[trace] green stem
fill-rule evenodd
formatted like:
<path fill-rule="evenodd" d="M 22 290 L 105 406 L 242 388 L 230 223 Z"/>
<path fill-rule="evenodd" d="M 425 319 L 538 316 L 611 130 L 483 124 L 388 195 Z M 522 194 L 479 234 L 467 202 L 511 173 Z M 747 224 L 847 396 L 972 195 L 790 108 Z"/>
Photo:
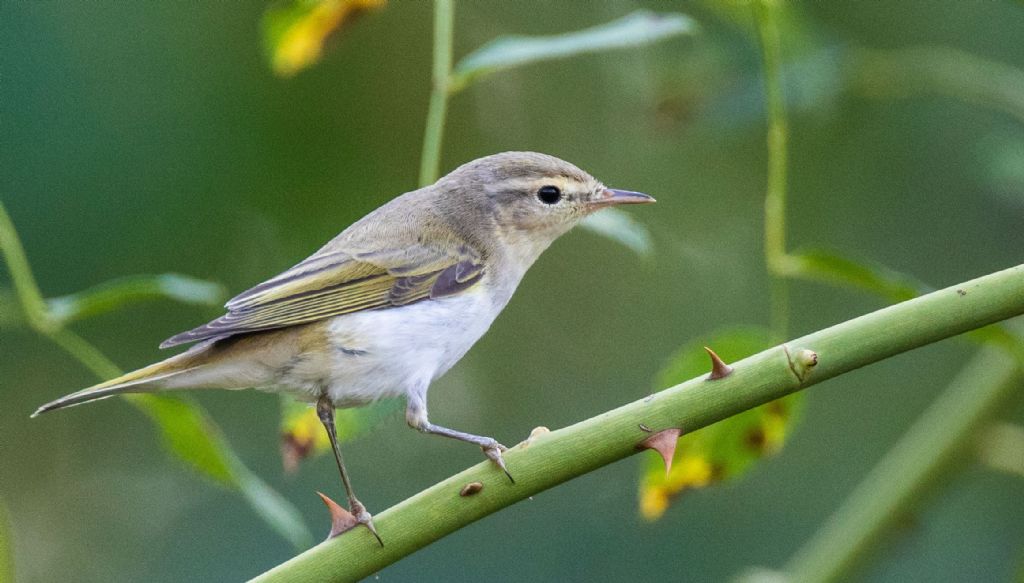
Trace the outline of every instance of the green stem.
<path fill-rule="evenodd" d="M 827 582 L 849 575 L 849 569 L 878 539 L 893 522 L 900 519 L 942 471 L 950 466 L 972 443 L 972 438 L 992 413 L 1009 400 L 1020 386 L 1019 362 L 1000 350 L 988 348 L 982 350 L 860 484 L 811 540 L 796 553 L 785 569 L 791 582 Z"/>
<path fill-rule="evenodd" d="M 789 284 L 785 277 L 787 261 L 786 248 L 786 205 L 788 142 L 788 125 L 781 76 L 781 43 L 778 20 L 779 7 L 773 0 L 763 0 L 754 4 L 764 72 L 764 84 L 767 118 L 767 140 L 768 162 L 767 182 L 764 206 L 764 249 L 766 265 L 771 278 L 770 319 L 770 328 L 776 339 L 784 338 L 788 327 L 789 311 Z"/>
<path fill-rule="evenodd" d="M 61 328 L 52 331 L 45 336 L 49 338 L 69 354 L 81 363 L 98 377 L 105 380 L 117 377 L 123 373 L 114 363 L 90 343 L 71 331 Z"/>
<path fill-rule="evenodd" d="M 693 431 L 738 413 L 866 365 L 933 342 L 1024 313 L 1024 264 L 880 310 L 778 346 L 733 364 L 734 374 L 713 382 L 697 378 L 539 438 L 527 447 L 521 444 L 506 452 L 505 459 L 517 482 L 513 485 L 489 462 L 480 463 L 378 514 L 374 520 L 386 546 L 379 549 L 369 532 L 361 528 L 320 544 L 255 579 L 259 581 L 349 581 L 361 579 L 462 527 L 525 498 L 635 453 L 637 444 L 649 437 L 641 425 L 658 430 L 675 427 Z M 796 377 L 787 355 L 806 349 L 818 354 L 818 365 L 802 381 Z M 484 490 L 466 498 L 458 495 L 464 484 L 480 481 Z"/>
<path fill-rule="evenodd" d="M 47 314 L 47 306 L 32 273 L 23 247 L 12 222 L 2 202 L 0 202 L 0 252 L 8 266 L 16 293 L 24 311 L 29 324 L 33 329 L 45 334 L 51 329 L 50 320 Z"/>
<path fill-rule="evenodd" d="M 0 499 L 0 582 L 14 582 L 14 576 L 13 545 L 11 539 L 11 531 L 8 514 L 2 499 Z"/>
<path fill-rule="evenodd" d="M 419 182 L 422 187 L 431 184 L 437 180 L 440 172 L 441 148 L 447 110 L 453 55 L 453 0 L 434 0 L 434 34 L 432 80 L 431 92 L 422 152 Z"/>

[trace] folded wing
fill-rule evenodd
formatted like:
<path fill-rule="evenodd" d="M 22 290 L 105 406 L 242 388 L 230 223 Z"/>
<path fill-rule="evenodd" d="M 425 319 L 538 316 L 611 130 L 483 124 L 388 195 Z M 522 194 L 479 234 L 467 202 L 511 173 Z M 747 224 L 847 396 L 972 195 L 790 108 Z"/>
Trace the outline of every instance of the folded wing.
<path fill-rule="evenodd" d="M 478 254 L 463 244 L 444 251 L 416 245 L 408 248 L 361 252 L 325 248 L 283 273 L 238 295 L 226 304 L 228 314 L 197 328 L 177 335 L 160 344 L 162 348 L 198 341 L 303 324 L 347 313 L 400 306 L 423 300 L 458 294 L 472 287 L 484 274 L 483 265 Z"/>

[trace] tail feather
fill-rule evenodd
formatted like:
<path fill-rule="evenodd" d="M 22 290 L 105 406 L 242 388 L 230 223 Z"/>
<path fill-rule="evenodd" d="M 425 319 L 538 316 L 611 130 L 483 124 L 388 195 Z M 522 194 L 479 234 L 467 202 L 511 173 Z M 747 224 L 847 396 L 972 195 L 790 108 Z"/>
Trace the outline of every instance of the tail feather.
<path fill-rule="evenodd" d="M 129 393 L 141 393 L 156 392 L 165 388 L 161 381 L 189 372 L 194 369 L 184 369 L 150 377 L 120 382 L 123 377 L 75 392 L 43 405 L 36 410 L 30 417 L 34 418 L 43 413 L 110 397 L 115 395 Z"/>
<path fill-rule="evenodd" d="M 190 351 L 126 374 L 116 378 L 67 395 L 39 407 L 31 416 L 33 418 L 43 413 L 125 393 L 138 393 L 155 392 L 167 388 L 165 381 L 203 367 Z"/>
<path fill-rule="evenodd" d="M 300 345 L 293 329 L 217 341 L 210 340 L 198 344 L 180 354 L 116 378 L 70 394 L 42 406 L 31 416 L 124 393 L 143 393 L 167 390 L 216 388 L 223 389 L 237 389 L 267 385 L 275 380 L 275 370 L 286 365 L 296 354 Z"/>

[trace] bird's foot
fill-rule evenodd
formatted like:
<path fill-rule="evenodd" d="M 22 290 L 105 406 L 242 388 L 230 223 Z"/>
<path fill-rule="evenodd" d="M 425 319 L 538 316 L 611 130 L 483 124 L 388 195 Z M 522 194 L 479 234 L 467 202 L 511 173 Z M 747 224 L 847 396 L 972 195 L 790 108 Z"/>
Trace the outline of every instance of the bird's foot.
<path fill-rule="evenodd" d="M 508 451 L 507 447 L 499 443 L 495 439 L 491 439 L 480 446 L 485 455 L 497 465 L 506 475 L 512 484 L 516 484 L 514 479 L 508 470 L 501 452 Z"/>
<path fill-rule="evenodd" d="M 374 525 L 371 514 L 367 511 L 361 502 L 353 498 L 350 501 L 351 512 L 355 518 L 357 524 L 361 524 L 369 530 L 377 540 L 380 546 L 384 548 L 384 544 Z"/>

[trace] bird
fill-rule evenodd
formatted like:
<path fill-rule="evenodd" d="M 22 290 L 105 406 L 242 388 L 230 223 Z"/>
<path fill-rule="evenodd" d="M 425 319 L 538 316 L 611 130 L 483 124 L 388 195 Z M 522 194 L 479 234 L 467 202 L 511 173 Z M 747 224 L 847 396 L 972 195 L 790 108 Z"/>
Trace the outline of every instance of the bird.
<path fill-rule="evenodd" d="M 192 344 L 186 351 L 122 376 L 67 395 L 41 406 L 32 416 L 120 394 L 202 389 L 257 389 L 291 395 L 314 406 L 328 436 L 353 517 L 383 544 L 370 514 L 355 495 L 338 441 L 334 417 L 336 409 L 363 406 L 383 398 L 405 397 L 407 424 L 417 430 L 474 444 L 514 482 L 501 454 L 508 449 L 491 437 L 471 434 L 432 423 L 428 416 L 427 393 L 431 383 L 454 366 L 482 336 L 510 300 L 525 273 L 548 246 L 590 214 L 612 206 L 655 202 L 649 194 L 609 188 L 579 167 L 553 156 L 534 152 L 501 152 L 465 163 L 430 185 L 398 196 L 357 221 L 302 262 L 228 300 L 224 316 L 163 341 L 161 348 Z"/>

